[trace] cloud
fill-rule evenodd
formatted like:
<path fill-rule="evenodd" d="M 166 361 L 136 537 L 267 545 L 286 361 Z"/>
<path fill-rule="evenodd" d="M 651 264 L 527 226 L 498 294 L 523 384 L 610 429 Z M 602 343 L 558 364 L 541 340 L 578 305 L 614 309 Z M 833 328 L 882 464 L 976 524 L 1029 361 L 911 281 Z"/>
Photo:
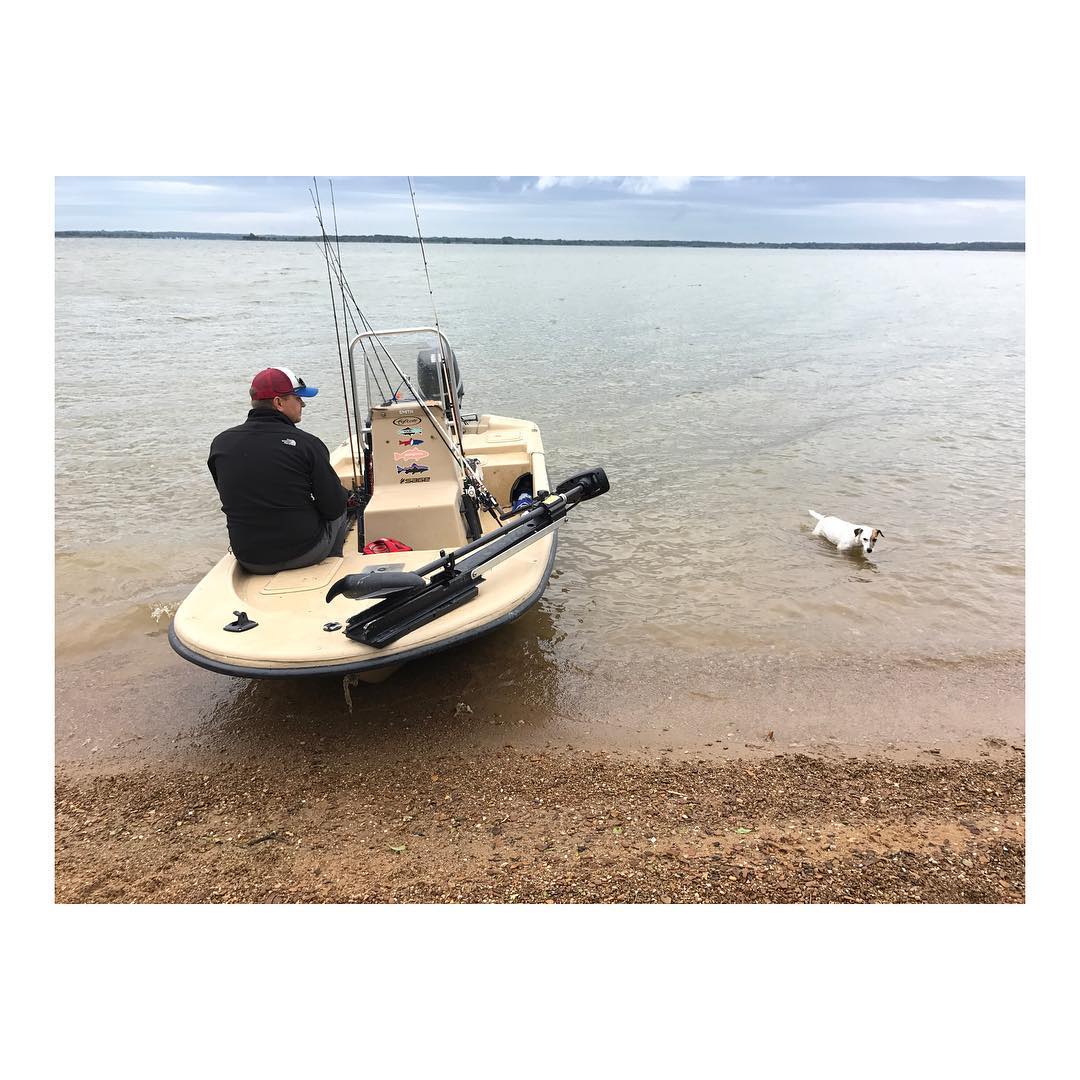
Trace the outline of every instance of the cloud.
<path fill-rule="evenodd" d="M 660 192 L 673 192 L 682 191 L 689 187 L 692 177 L 686 176 L 646 176 L 642 177 L 624 177 L 619 186 L 619 190 L 642 195 L 650 195 Z"/>
<path fill-rule="evenodd" d="M 121 181 L 117 186 L 125 190 L 158 194 L 206 195 L 219 193 L 226 189 L 216 184 L 176 180 L 167 180 L 142 179 Z"/>
<path fill-rule="evenodd" d="M 642 195 L 652 195 L 658 193 L 684 191 L 689 185 L 693 177 L 685 176 L 555 176 L 539 176 L 535 185 L 537 191 L 543 191 L 558 187 L 581 188 L 588 186 L 610 186 L 620 192 Z"/>
<path fill-rule="evenodd" d="M 1024 204 L 1013 200 L 975 198 L 967 199 L 929 199 L 911 198 L 898 200 L 855 200 L 756 207 L 757 212 L 764 214 L 799 216 L 845 217 L 872 214 L 882 219 L 923 218 L 954 215 L 961 210 L 976 213 L 1005 214 L 1023 214 Z"/>
<path fill-rule="evenodd" d="M 613 178 L 609 176 L 539 176 L 536 185 L 536 189 L 541 191 L 556 187 L 566 187 L 575 188 L 593 184 L 610 182 Z"/>

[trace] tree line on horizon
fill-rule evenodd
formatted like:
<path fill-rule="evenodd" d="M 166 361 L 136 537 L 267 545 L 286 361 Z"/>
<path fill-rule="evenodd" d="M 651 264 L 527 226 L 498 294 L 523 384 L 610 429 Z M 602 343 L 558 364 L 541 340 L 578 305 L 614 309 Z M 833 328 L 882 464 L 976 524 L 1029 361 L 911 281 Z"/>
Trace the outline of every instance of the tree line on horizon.
<path fill-rule="evenodd" d="M 502 237 L 498 238 L 433 236 L 424 238 L 424 243 L 500 245 L 663 247 L 861 250 L 952 250 L 977 251 L 1026 251 L 1026 242 L 973 241 L 969 242 L 750 242 L 694 240 L 579 240 Z M 55 230 L 54 238 L 204 239 L 213 240 L 278 242 L 321 242 L 322 236 L 310 235 L 300 236 L 197 232 L 172 230 L 160 231 L 114 230 Z M 381 234 L 365 235 L 342 235 L 333 239 L 344 243 L 419 243 L 416 236 Z"/>

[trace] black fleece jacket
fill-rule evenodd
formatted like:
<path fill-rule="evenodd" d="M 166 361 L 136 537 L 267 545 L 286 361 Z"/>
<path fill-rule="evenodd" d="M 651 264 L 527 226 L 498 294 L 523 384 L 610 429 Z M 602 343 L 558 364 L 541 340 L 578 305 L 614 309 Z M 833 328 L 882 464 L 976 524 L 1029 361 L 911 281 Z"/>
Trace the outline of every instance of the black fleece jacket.
<path fill-rule="evenodd" d="M 213 441 L 207 463 L 221 499 L 233 554 L 241 561 L 265 565 L 290 560 L 311 549 L 323 535 L 325 524 L 345 512 L 347 495 L 329 462 L 329 450 L 319 438 L 302 430 L 278 410 L 251 409 L 245 423 L 222 432 Z"/>

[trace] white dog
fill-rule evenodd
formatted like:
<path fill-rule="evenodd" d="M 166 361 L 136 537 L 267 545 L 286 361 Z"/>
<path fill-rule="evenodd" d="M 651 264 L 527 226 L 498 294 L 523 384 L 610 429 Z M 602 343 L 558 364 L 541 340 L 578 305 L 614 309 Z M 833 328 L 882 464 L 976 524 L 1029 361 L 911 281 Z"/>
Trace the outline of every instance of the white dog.
<path fill-rule="evenodd" d="M 858 526 L 836 517 L 822 515 L 810 509 L 809 514 L 817 520 L 812 534 L 823 536 L 842 552 L 861 550 L 864 555 L 871 554 L 877 541 L 885 536 L 880 529 L 868 529 L 864 526 Z"/>

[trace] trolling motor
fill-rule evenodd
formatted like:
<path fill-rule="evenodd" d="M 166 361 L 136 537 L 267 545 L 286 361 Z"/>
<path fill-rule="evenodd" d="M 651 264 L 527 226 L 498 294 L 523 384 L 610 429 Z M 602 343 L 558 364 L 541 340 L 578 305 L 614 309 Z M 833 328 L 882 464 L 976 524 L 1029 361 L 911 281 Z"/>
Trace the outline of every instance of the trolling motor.
<path fill-rule="evenodd" d="M 490 569 L 556 529 L 571 508 L 611 490 L 604 468 L 594 467 L 575 474 L 557 486 L 555 493 L 537 492 L 531 508 L 524 509 L 513 521 L 426 564 L 413 573 L 376 567 L 363 573 L 346 575 L 334 583 L 325 596 L 328 603 L 341 594 L 352 600 L 383 598 L 381 602 L 349 618 L 344 633 L 351 639 L 380 649 L 419 627 L 465 604 L 477 595 L 484 569 Z"/>

